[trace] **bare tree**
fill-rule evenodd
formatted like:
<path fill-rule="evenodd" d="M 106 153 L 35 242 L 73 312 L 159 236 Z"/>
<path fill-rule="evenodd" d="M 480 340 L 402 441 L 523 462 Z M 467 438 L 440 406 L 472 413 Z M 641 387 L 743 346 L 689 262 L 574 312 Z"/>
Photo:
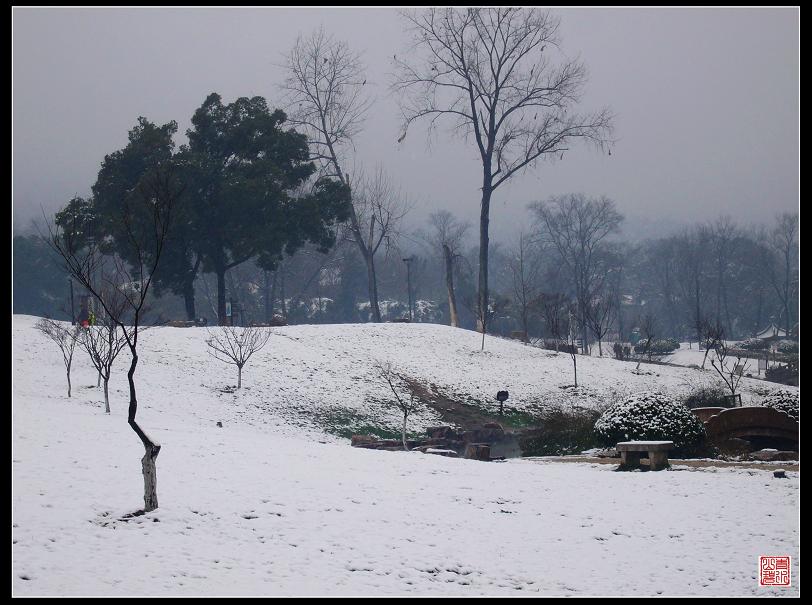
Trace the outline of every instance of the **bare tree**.
<path fill-rule="evenodd" d="M 146 448 L 142 460 L 145 512 L 158 508 L 156 460 L 162 446 L 146 434 L 136 421 L 138 404 L 134 376 L 139 358 L 137 347 L 146 300 L 156 270 L 159 264 L 170 227 L 173 209 L 183 192 L 176 175 L 176 163 L 154 159 L 147 166 L 137 183 L 120 202 L 120 245 L 128 250 L 129 266 L 118 257 L 114 257 L 115 270 L 101 278 L 104 287 L 119 289 L 125 303 L 118 309 L 110 304 L 93 278 L 101 255 L 97 255 L 98 243 L 94 240 L 88 244 L 77 225 L 49 225 L 49 244 L 62 258 L 67 272 L 98 301 L 109 319 L 123 332 L 132 359 L 128 373 L 129 393 L 128 423 Z M 120 161 L 124 156 L 120 153 L 105 157 L 105 163 Z"/>
<path fill-rule="evenodd" d="M 773 265 L 774 269 L 769 272 L 771 283 L 780 301 L 787 337 L 791 334 L 793 325 L 791 304 L 795 306 L 794 302 L 797 298 L 799 283 L 798 271 L 799 267 L 799 214 L 784 213 L 777 216 L 775 225 L 771 231 L 768 242 L 774 257 Z"/>
<path fill-rule="evenodd" d="M 617 315 L 617 311 L 616 298 L 605 292 L 601 292 L 591 298 L 586 307 L 586 320 L 588 325 L 592 331 L 598 342 L 599 350 L 599 356 L 602 356 L 602 340 L 610 330 Z"/>
<path fill-rule="evenodd" d="M 490 204 L 493 192 L 519 172 L 534 166 L 540 158 L 561 158 L 573 142 L 582 139 L 604 146 L 611 131 L 611 114 L 605 109 L 587 115 L 575 112 L 586 81 L 586 69 L 579 61 L 566 58 L 560 50 L 559 19 L 537 8 L 496 7 L 492 8 L 428 8 L 421 12 L 403 12 L 413 40 L 406 59 L 393 58 L 398 72 L 393 88 L 399 95 L 403 117 L 402 141 L 412 123 L 426 118 L 431 132 L 440 118 L 451 118 L 454 132 L 466 137 L 473 136 L 483 169 L 480 208 L 480 234 L 478 304 L 481 310 L 488 306 L 488 258 Z M 487 313 L 480 311 L 479 322 L 485 321 Z M 478 327 L 483 333 L 487 327 L 483 324 Z"/>
<path fill-rule="evenodd" d="M 557 353 L 561 342 L 565 343 L 565 349 L 572 358 L 574 377 L 574 386 L 577 387 L 577 360 L 575 309 L 573 302 L 565 295 L 559 293 L 555 294 L 541 294 L 536 301 L 542 312 L 548 333 L 553 336 Z"/>
<path fill-rule="evenodd" d="M 391 362 L 376 362 L 374 367 L 380 377 L 386 381 L 395 397 L 397 406 L 403 414 L 402 433 L 402 441 L 404 450 L 408 451 L 407 438 L 406 436 L 408 416 L 422 407 L 422 402 L 418 394 L 414 380 L 401 371 L 395 368 Z"/>
<path fill-rule="evenodd" d="M 400 220 L 409 208 L 397 197 L 382 169 L 378 168 L 371 179 L 364 181 L 362 176 L 351 177 L 345 165 L 350 161 L 349 154 L 354 148 L 354 138 L 361 130 L 365 115 L 372 103 L 365 91 L 367 81 L 360 55 L 352 52 L 346 42 L 338 41 L 319 28 L 307 37 L 300 36 L 284 61 L 288 75 L 283 84 L 290 122 L 303 129 L 313 150 L 312 158 L 320 163 L 322 172 L 336 178 L 350 190 L 352 208 L 347 239 L 356 244 L 367 267 L 369 298 L 373 321 L 380 322 L 381 316 L 378 298 L 375 256 L 382 243 L 389 244 Z"/>
<path fill-rule="evenodd" d="M 72 360 L 75 348 L 80 336 L 81 327 L 77 326 L 66 327 L 60 323 L 48 318 L 42 318 L 33 326 L 57 345 L 61 352 L 66 370 L 67 383 L 68 387 L 67 395 L 71 398 L 71 372 Z"/>
<path fill-rule="evenodd" d="M 410 205 L 401 191 L 396 189 L 382 167 L 378 166 L 370 177 L 360 176 L 353 194 L 353 218 L 346 239 L 357 244 L 367 266 L 368 288 L 373 321 L 381 322 L 381 315 L 378 300 L 378 292 L 376 266 L 376 257 L 382 246 L 386 254 L 396 247 L 401 221 L 410 209 Z"/>
<path fill-rule="evenodd" d="M 635 369 L 635 372 L 639 372 L 640 364 L 645 356 L 650 363 L 651 359 L 651 352 L 653 343 L 656 336 L 656 325 L 654 317 L 651 313 L 646 313 L 640 321 L 640 327 L 641 341 L 643 345 L 639 354 L 638 362 Z"/>
<path fill-rule="evenodd" d="M 459 318 L 454 287 L 454 269 L 461 256 L 460 251 L 462 241 L 470 227 L 470 223 L 461 221 L 444 209 L 431 214 L 429 220 L 432 230 L 427 239 L 434 248 L 441 252 L 444 266 L 445 282 L 448 297 L 450 318 L 450 326 L 459 327 Z"/>
<path fill-rule="evenodd" d="M 252 355 L 262 349 L 267 343 L 272 333 L 269 329 L 258 327 L 237 328 L 232 326 L 221 326 L 214 330 L 208 330 L 209 337 L 205 342 L 210 348 L 209 353 L 218 360 L 237 366 L 238 370 L 238 382 L 237 389 L 241 388 L 241 376 L 244 365 L 248 362 Z"/>
<path fill-rule="evenodd" d="M 720 328 L 715 340 L 714 353 L 714 358 L 711 358 L 711 364 L 731 392 L 731 396 L 735 399 L 736 391 L 748 364 L 741 364 L 742 358 L 740 354 L 735 355 L 735 362 L 724 338 L 724 331 Z"/>
<path fill-rule="evenodd" d="M 530 237 L 522 231 L 519 235 L 517 246 L 511 251 L 508 266 L 510 273 L 513 293 L 514 307 L 518 310 L 520 323 L 526 341 L 528 337 L 528 324 L 533 302 L 536 298 L 538 293 L 538 281 L 540 266 Z"/>
<path fill-rule="evenodd" d="M 94 367 L 103 382 L 105 406 L 105 412 L 110 414 L 109 395 L 109 383 L 113 363 L 119 354 L 127 345 L 127 335 L 114 321 L 106 317 L 99 324 L 90 326 L 82 332 L 79 343 L 88 354 Z M 124 310 L 119 308 L 118 313 Z"/>
<path fill-rule="evenodd" d="M 690 229 L 686 230 L 675 238 L 678 255 L 678 261 L 676 265 L 676 280 L 684 299 L 691 309 L 689 315 L 690 321 L 696 333 L 698 343 L 703 342 L 702 334 L 704 322 L 704 315 L 702 307 L 705 280 L 707 276 L 707 269 L 708 247 L 710 243 L 710 234 L 706 225 L 700 225 Z"/>
<path fill-rule="evenodd" d="M 599 282 L 606 277 L 601 259 L 605 252 L 607 237 L 618 231 L 623 218 L 616 210 L 613 201 L 605 197 L 591 199 L 577 193 L 561 196 L 554 196 L 547 202 L 537 203 L 531 206 L 536 214 L 540 240 L 552 246 L 570 274 L 577 306 L 576 317 L 581 330 L 582 345 L 585 353 L 588 341 L 587 328 L 588 324 L 587 310 L 592 293 L 596 291 Z"/>
<path fill-rule="evenodd" d="M 727 282 L 731 269 L 731 265 L 736 239 L 738 235 L 738 229 L 730 216 L 722 216 L 707 228 L 711 239 L 711 250 L 715 267 L 715 273 L 714 280 L 716 288 L 715 295 L 715 319 L 716 323 L 726 327 L 727 333 L 732 333 L 733 328 L 728 301 L 728 291 Z"/>
<path fill-rule="evenodd" d="M 705 352 L 701 367 L 703 370 L 710 352 L 715 350 L 723 343 L 724 335 L 724 331 L 720 323 L 716 323 L 703 319 L 700 322 L 700 337 L 699 346 L 704 346 Z"/>

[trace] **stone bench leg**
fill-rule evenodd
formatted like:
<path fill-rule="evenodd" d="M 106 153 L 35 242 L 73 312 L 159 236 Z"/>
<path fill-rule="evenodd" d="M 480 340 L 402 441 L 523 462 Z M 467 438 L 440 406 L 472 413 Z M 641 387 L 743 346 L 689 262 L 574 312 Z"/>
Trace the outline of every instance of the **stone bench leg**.
<path fill-rule="evenodd" d="M 669 466 L 667 452 L 661 451 L 654 452 L 649 452 L 650 466 L 650 470 L 654 471 L 659 470 L 663 470 Z"/>
<path fill-rule="evenodd" d="M 629 469 L 638 468 L 640 467 L 640 452 L 621 451 L 621 467 Z"/>

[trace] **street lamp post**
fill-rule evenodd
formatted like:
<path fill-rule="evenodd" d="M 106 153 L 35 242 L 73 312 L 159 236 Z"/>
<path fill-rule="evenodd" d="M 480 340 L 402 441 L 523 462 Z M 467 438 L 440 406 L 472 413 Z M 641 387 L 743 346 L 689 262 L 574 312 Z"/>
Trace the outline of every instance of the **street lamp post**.
<path fill-rule="evenodd" d="M 411 284 L 410 271 L 411 263 L 414 259 L 414 256 L 401 259 L 406 263 L 407 269 L 407 288 L 409 311 L 409 319 L 411 323 L 413 321 L 412 302 L 412 295 Z"/>

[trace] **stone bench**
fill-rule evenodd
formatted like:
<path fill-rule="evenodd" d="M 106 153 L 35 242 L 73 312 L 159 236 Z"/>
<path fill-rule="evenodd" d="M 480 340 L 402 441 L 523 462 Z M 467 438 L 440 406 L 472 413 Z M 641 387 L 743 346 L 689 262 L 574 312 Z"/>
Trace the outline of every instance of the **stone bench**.
<path fill-rule="evenodd" d="M 667 452 L 675 447 L 673 441 L 630 441 L 617 443 L 616 448 L 621 455 L 621 468 L 626 469 L 640 468 L 640 459 L 642 453 L 647 453 L 650 463 L 650 470 L 661 470 L 669 466 Z"/>

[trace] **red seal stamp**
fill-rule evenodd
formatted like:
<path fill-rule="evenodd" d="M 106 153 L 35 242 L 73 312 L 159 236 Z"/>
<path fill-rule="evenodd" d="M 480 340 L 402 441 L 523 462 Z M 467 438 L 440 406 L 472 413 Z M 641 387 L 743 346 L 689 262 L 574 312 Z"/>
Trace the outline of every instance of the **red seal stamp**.
<path fill-rule="evenodd" d="M 760 586 L 790 586 L 790 556 L 761 556 L 759 560 L 759 582 Z"/>

